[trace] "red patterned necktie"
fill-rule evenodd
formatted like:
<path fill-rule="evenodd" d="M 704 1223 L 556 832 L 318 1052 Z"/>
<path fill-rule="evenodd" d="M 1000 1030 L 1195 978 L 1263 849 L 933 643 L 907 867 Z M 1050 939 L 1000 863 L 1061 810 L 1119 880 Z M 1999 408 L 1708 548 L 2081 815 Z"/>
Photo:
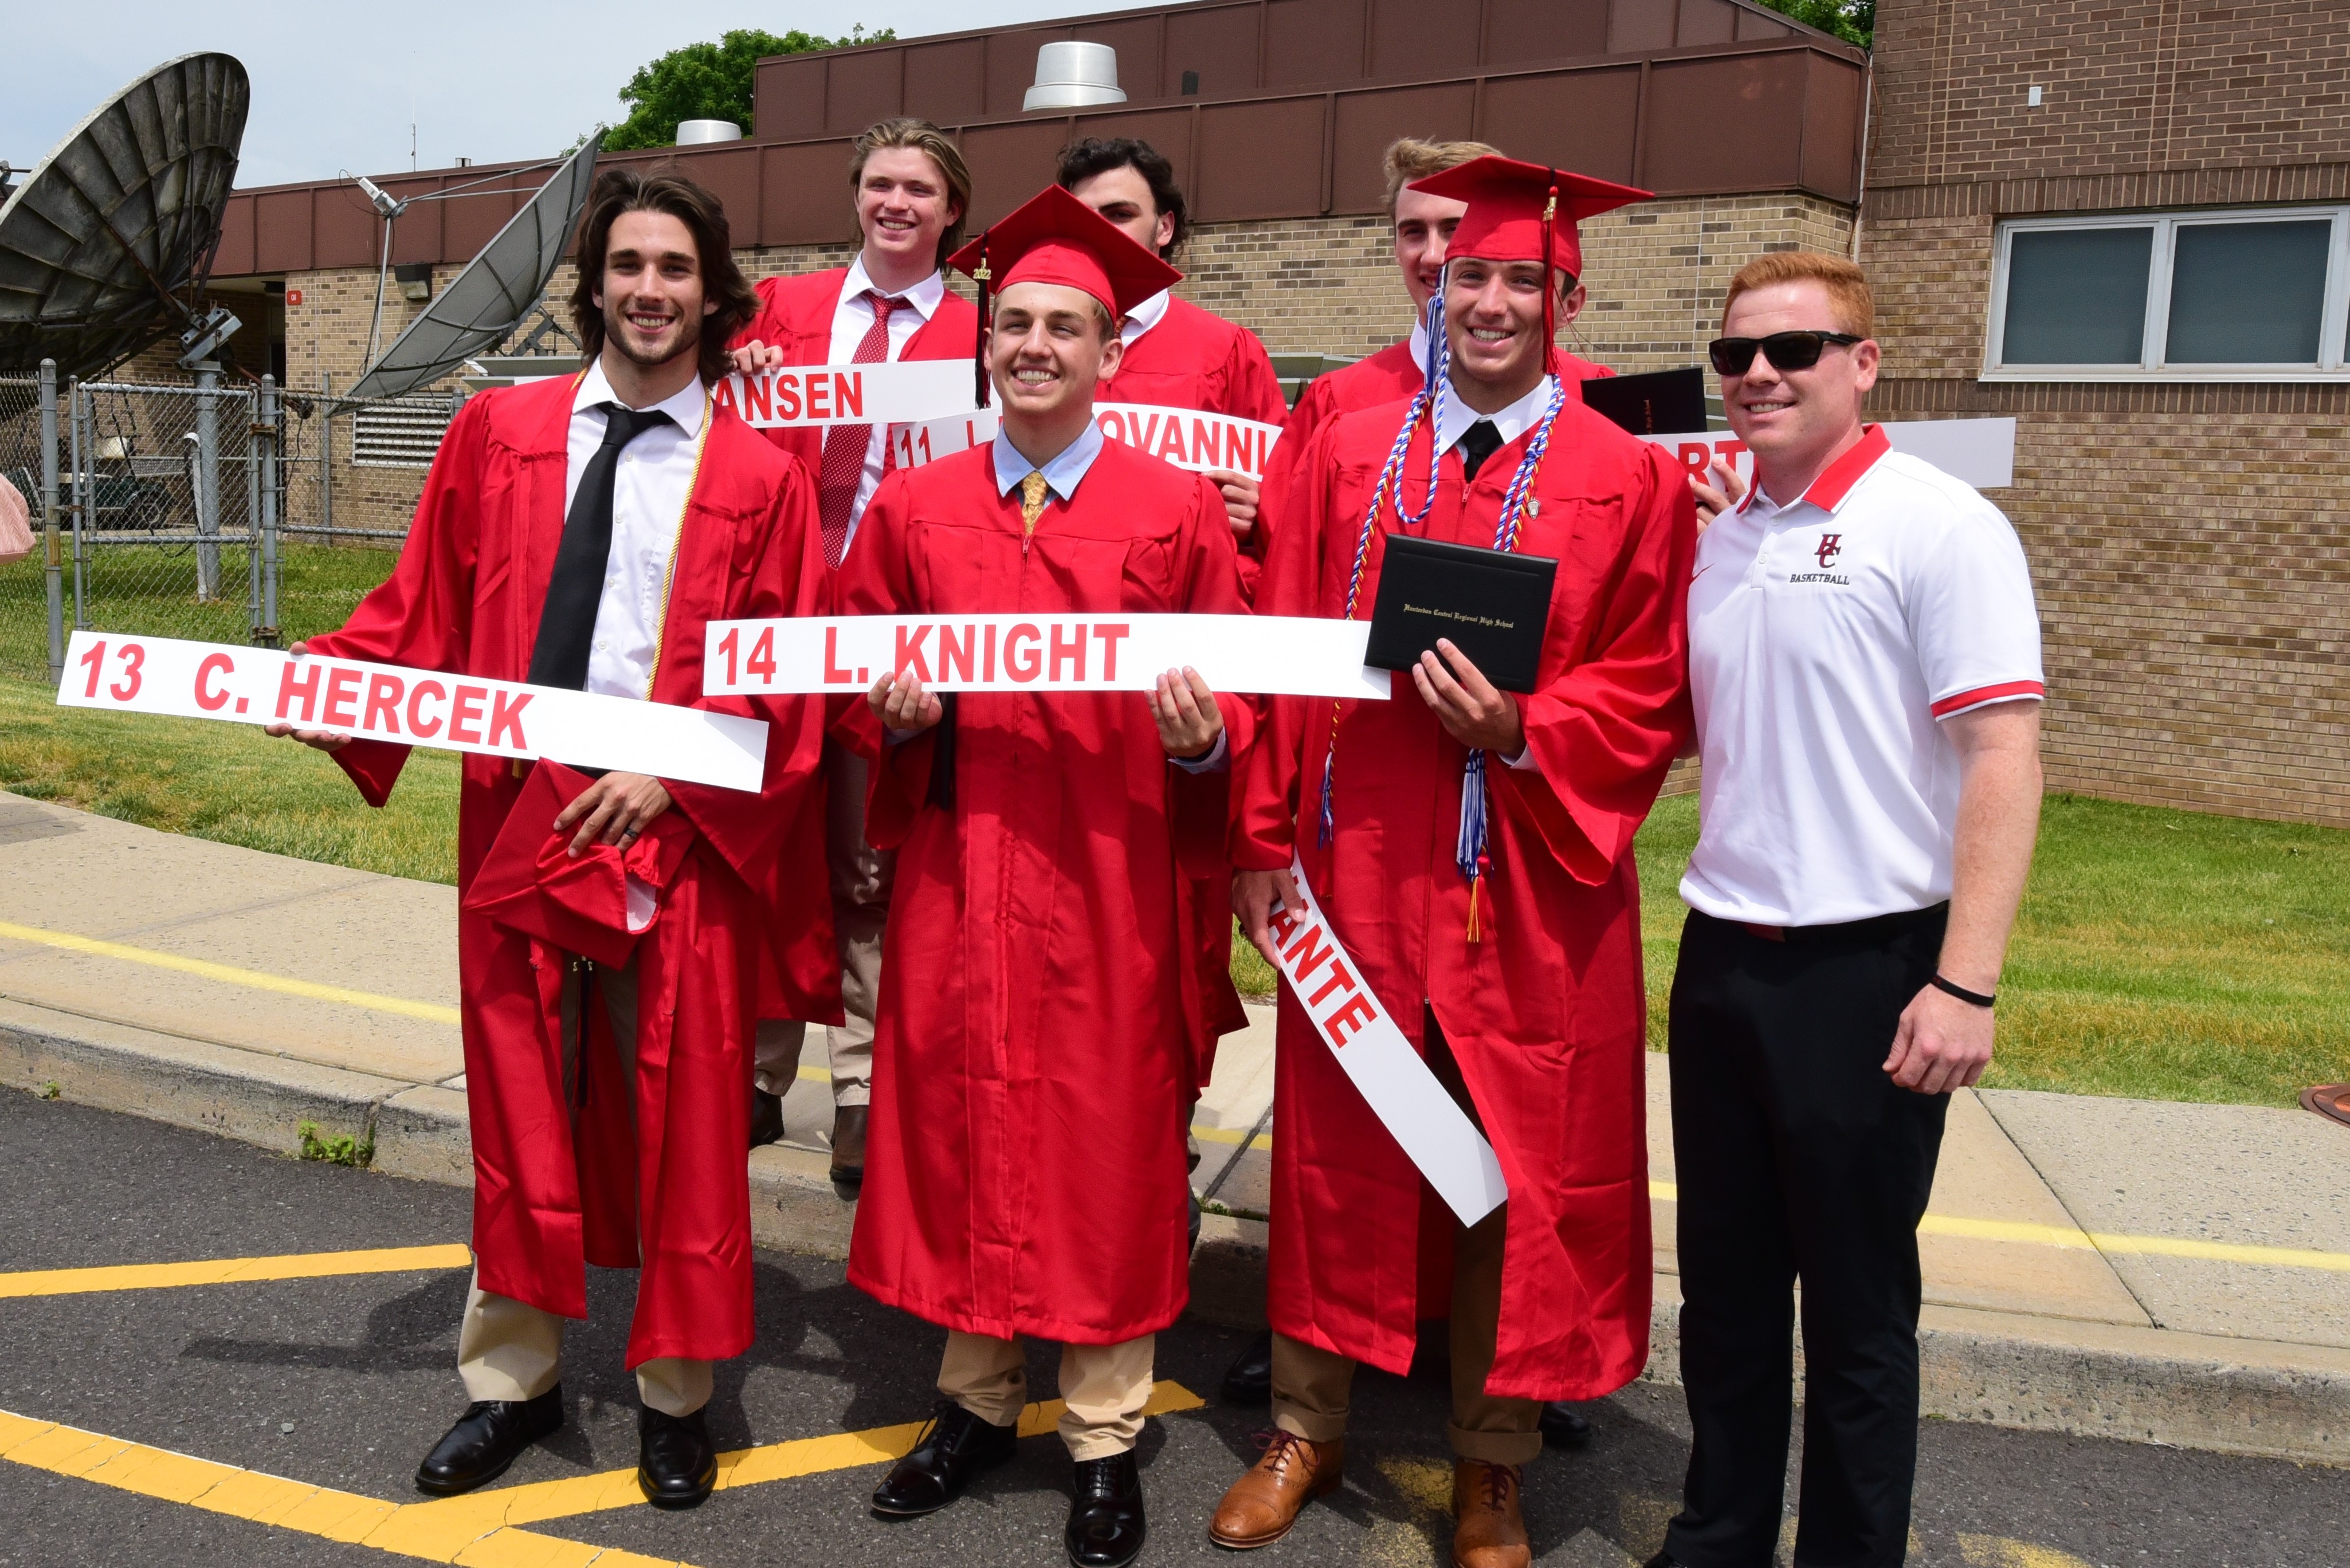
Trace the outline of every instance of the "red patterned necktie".
<path fill-rule="evenodd" d="M 827 565 L 837 568 L 845 554 L 855 498 L 862 481 L 873 427 L 868 424 L 830 426 L 824 439 L 819 474 L 819 508 L 822 540 Z M 867 289 L 862 296 L 873 309 L 874 321 L 857 347 L 851 363 L 884 362 L 890 358 L 889 324 L 891 311 L 906 302 Z"/>

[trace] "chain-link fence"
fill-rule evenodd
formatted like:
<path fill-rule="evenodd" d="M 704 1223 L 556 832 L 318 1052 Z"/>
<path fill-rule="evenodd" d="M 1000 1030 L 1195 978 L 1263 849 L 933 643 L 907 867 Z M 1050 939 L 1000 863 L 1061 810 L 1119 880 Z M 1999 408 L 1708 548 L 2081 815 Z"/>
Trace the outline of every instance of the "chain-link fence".
<path fill-rule="evenodd" d="M 61 385 L 56 397 L 59 631 L 83 628 L 228 642 L 286 643 L 342 625 L 359 599 L 389 574 L 433 454 L 460 399 L 445 393 L 367 400 L 269 384 L 221 385 L 202 378 L 188 383 L 102 382 Z M 0 571 L 0 673 L 29 679 L 51 675 L 54 655 L 44 550 Z M 0 471 L 24 493 L 38 529 L 44 502 L 39 381 L 0 378 Z"/>

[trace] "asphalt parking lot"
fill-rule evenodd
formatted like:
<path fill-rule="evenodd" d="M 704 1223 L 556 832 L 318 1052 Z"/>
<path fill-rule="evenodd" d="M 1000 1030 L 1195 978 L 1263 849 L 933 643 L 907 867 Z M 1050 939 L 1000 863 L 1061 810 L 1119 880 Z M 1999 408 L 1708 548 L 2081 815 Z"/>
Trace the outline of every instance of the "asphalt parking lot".
<path fill-rule="evenodd" d="M 711 1424 L 724 1449 L 748 1450 L 702 1509 L 658 1514 L 634 1494 L 634 1387 L 620 1363 L 633 1276 L 590 1271 L 591 1321 L 570 1336 L 565 1387 L 569 1424 L 483 1494 L 431 1503 L 411 1489 L 413 1465 L 463 1406 L 452 1363 L 470 1206 L 463 1191 L 273 1155 L 192 1132 L 10 1091 L 0 1104 L 0 1563 L 379 1563 L 395 1558 L 493 1564 L 1058 1564 L 1067 1460 L 1048 1426 L 959 1504 L 929 1519 L 882 1523 L 863 1504 L 893 1443 L 929 1409 L 941 1333 L 848 1289 L 836 1262 L 773 1252 L 758 1258 L 758 1344 L 719 1373 Z M 1911 1562 L 1989 1568 L 2338 1564 L 2350 1508 L 2350 1471 L 1929 1421 Z M 1257 1564 L 1448 1563 L 1442 1367 L 1361 1380 L 1347 1487 Z M 1526 1511 L 1541 1563 L 1605 1568 L 1642 1561 L 1659 1543 L 1687 1452 L 1677 1392 L 1638 1386 L 1589 1409 L 1598 1431 L 1591 1449 L 1547 1454 L 1526 1476 Z M 1159 1340 L 1160 1407 L 1141 1445 L 1152 1532 L 1144 1563 L 1230 1563 L 1204 1534 L 1222 1488 L 1253 1458 L 1262 1412 L 1222 1407 L 1213 1392 L 1240 1334 L 1188 1322 Z M 1031 1378 L 1050 1391 L 1054 1354 L 1038 1346 Z M 268 1262 L 158 1272 L 234 1258 Z"/>

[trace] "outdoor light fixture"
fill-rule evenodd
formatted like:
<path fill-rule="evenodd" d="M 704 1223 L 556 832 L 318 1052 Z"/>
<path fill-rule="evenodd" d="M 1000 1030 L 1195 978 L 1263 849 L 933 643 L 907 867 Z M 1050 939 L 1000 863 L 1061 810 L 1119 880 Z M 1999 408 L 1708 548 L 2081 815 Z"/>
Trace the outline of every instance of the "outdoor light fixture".
<path fill-rule="evenodd" d="M 1024 111 L 1069 109 L 1126 101 L 1127 95 L 1118 88 L 1116 50 L 1108 45 L 1079 41 L 1055 41 L 1040 46 L 1035 83 L 1024 98 Z"/>
<path fill-rule="evenodd" d="M 431 263 L 398 264 L 393 270 L 402 297 L 413 303 L 421 303 L 431 298 L 433 269 Z"/>

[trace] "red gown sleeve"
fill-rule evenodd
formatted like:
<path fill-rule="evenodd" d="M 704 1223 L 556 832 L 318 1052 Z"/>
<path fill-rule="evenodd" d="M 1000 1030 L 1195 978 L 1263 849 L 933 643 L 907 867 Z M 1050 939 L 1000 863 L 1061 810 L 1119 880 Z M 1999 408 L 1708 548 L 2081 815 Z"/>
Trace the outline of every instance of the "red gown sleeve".
<path fill-rule="evenodd" d="M 836 615 L 855 616 L 920 611 L 907 550 L 908 469 L 885 473 L 858 528 L 833 584 Z M 878 849 L 896 848 L 904 843 L 929 793 L 931 770 L 937 753 L 937 728 L 890 745 L 867 703 L 860 699 L 837 710 L 834 719 L 835 734 L 875 761 L 868 773 L 868 841 Z"/>
<path fill-rule="evenodd" d="M 1282 515 L 1304 504 L 1303 498 L 1293 493 L 1306 472 L 1303 461 L 1314 439 L 1336 411 L 1332 377 L 1325 375 L 1311 382 L 1283 422 L 1283 435 L 1274 445 L 1262 482 L 1257 521 L 1244 548 L 1260 565 L 1252 597 L 1260 604 L 1266 604 L 1265 573 L 1269 571 Z"/>
<path fill-rule="evenodd" d="M 1315 713 L 1327 722 L 1328 704 L 1325 700 L 1282 696 L 1263 700 L 1261 726 L 1239 774 L 1231 858 L 1238 869 L 1287 869 L 1292 859 L 1307 722 Z M 1336 421 L 1326 421 L 1307 443 L 1284 495 L 1281 519 L 1257 593 L 1256 614 L 1294 617 L 1336 616 L 1343 607 L 1319 605 L 1321 564 L 1334 459 Z"/>
<path fill-rule="evenodd" d="M 825 709 L 823 697 L 733 698 L 695 696 L 689 706 L 764 719 L 770 724 L 766 769 L 759 794 L 672 780 L 662 781 L 677 808 L 723 858 L 755 886 L 798 809 L 797 797 L 819 774 Z M 728 618 L 760 619 L 821 615 L 827 589 L 814 489 L 803 465 L 793 461 L 753 528 L 747 572 L 736 577 L 724 596 Z M 676 628 L 690 642 L 698 670 L 702 627 Z M 728 565 L 742 560 L 741 552 L 732 552 Z"/>
<path fill-rule="evenodd" d="M 307 639 L 307 648 L 318 654 L 450 673 L 466 670 L 479 539 L 478 499 L 485 469 L 490 393 L 469 400 L 450 426 L 433 462 L 393 574 L 361 600 L 342 629 Z M 385 804 L 411 749 L 394 742 L 357 739 L 332 754 L 371 806 Z"/>
<path fill-rule="evenodd" d="M 1246 327 L 1237 328 L 1225 375 L 1227 414 L 1278 426 L 1285 422 L 1289 410 L 1269 356 L 1261 340 Z"/>
<path fill-rule="evenodd" d="M 1631 488 L 1614 559 L 1588 565 L 1602 582 L 1584 656 L 1522 702 L 1533 768 L 1489 767 L 1500 805 L 1531 825 L 1559 864 L 1581 883 L 1605 881 L 1628 847 L 1692 725 L 1688 673 L 1686 598 L 1696 544 L 1694 503 L 1688 485 L 1656 448 L 1642 449 L 1640 483 Z"/>

